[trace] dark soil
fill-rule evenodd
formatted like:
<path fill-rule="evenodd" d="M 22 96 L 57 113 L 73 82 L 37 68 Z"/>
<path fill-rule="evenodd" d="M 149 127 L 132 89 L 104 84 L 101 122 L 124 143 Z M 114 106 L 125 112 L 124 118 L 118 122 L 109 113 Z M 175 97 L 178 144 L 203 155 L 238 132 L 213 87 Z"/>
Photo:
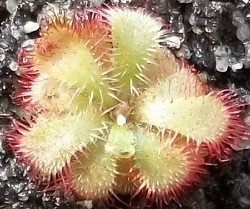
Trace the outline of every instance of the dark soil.
<path fill-rule="evenodd" d="M 167 46 L 179 57 L 186 59 L 204 74 L 211 86 L 223 88 L 239 88 L 240 96 L 249 102 L 250 78 L 249 62 L 250 58 L 250 29 L 248 30 L 250 23 L 250 4 L 245 0 L 217 0 L 213 1 L 205 0 L 148 0 L 145 7 L 165 19 L 169 29 L 169 40 L 179 40 L 172 45 L 168 42 Z M 204 176 L 202 182 L 187 193 L 185 197 L 179 204 L 171 203 L 163 208 L 170 209 L 176 209 L 180 208 L 187 209 L 250 209 L 250 151 L 246 149 L 241 151 L 236 151 L 230 161 L 211 166 L 208 174 Z M 38 36 L 38 31 L 28 34 L 21 33 L 19 27 L 29 20 L 36 21 L 39 12 L 45 4 L 45 0 L 11 0 L 7 2 L 17 2 L 18 6 L 14 12 L 6 8 L 5 0 L 0 0 L 0 123 L 1 133 L 11 128 L 11 121 L 10 116 L 15 117 L 19 115 L 20 109 L 11 102 L 10 95 L 14 87 L 17 52 L 23 41 Z M 6 144 L 4 137 L 0 135 L 0 208 L 5 209 L 42 209 L 87 208 L 86 202 L 77 200 L 73 197 L 64 198 L 57 192 L 40 192 L 35 183 L 29 182 L 29 170 L 18 163 L 16 158 L 11 152 Z M 128 209 L 145 207 L 143 199 L 138 199 L 129 203 L 129 197 L 120 197 L 121 201 L 115 199 L 111 204 L 118 208 Z M 71 8 L 83 6 L 86 1 L 82 0 L 71 0 Z M 133 0 L 131 6 L 143 6 L 144 0 Z M 67 0 L 46 0 L 50 3 L 66 4 Z M 93 208 L 111 208 L 112 206 L 104 206 L 93 202 Z M 227 72 L 221 72 L 221 64 Z M 215 49 L 222 47 L 220 51 Z M 127 204 L 122 204 L 122 200 Z"/>

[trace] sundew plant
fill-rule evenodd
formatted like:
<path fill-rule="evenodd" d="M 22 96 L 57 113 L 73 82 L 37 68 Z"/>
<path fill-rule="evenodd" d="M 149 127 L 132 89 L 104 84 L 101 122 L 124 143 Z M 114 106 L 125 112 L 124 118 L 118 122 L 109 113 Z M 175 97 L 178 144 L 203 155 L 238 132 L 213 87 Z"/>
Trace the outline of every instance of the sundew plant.
<path fill-rule="evenodd" d="M 7 137 L 11 147 L 20 160 L 31 168 L 32 177 L 41 181 L 55 181 L 63 188 L 71 191 L 81 199 L 104 200 L 118 194 L 144 195 L 147 199 L 160 205 L 167 204 L 172 200 L 178 201 L 185 191 L 200 180 L 208 164 L 207 159 L 214 158 L 221 159 L 229 156 L 229 151 L 249 135 L 249 130 L 239 116 L 245 104 L 237 103 L 235 91 L 229 90 L 209 90 L 207 84 L 202 83 L 198 73 L 182 61 L 176 60 L 168 50 L 161 45 L 167 32 L 161 19 L 157 18 L 141 9 L 135 9 L 127 7 L 114 7 L 70 12 L 55 10 L 43 20 L 40 31 L 40 37 L 35 40 L 35 44 L 20 49 L 19 58 L 19 84 L 13 95 L 14 101 L 21 106 L 29 116 L 25 121 L 14 121 L 14 128 Z"/>

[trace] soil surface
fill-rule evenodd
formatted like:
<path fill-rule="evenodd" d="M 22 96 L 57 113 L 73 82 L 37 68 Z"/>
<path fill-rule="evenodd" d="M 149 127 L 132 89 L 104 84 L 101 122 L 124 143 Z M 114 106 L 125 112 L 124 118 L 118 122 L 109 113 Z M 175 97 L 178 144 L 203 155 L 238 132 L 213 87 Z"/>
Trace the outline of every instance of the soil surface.
<path fill-rule="evenodd" d="M 201 72 L 203 76 L 213 87 L 226 88 L 237 88 L 241 98 L 250 102 L 250 11 L 250 3 L 246 0 L 217 0 L 213 1 L 205 0 L 148 0 L 145 4 L 145 0 L 134 0 L 128 4 L 137 7 L 145 6 L 147 10 L 160 16 L 166 21 L 166 25 L 169 29 L 168 40 L 166 46 L 175 53 L 177 57 L 188 60 L 192 64 Z M 39 13 L 46 3 L 55 3 L 65 7 L 74 8 L 80 8 L 89 3 L 88 1 L 44 0 L 0 0 L 0 127 L 1 133 L 11 128 L 11 121 L 8 116 L 18 117 L 21 109 L 12 103 L 10 95 L 14 88 L 17 66 L 17 52 L 24 41 L 38 36 L 38 30 L 25 33 L 21 30 L 27 22 L 32 21 L 36 23 Z M 79 201 L 74 196 L 63 197 L 57 192 L 40 192 L 35 183 L 29 181 L 29 169 L 18 163 L 16 158 L 9 149 L 3 136 L 0 134 L 0 208 L 5 209 L 61 209 L 114 208 L 133 209 L 147 208 L 151 206 L 144 206 L 144 199 L 137 199 L 130 202 L 128 197 L 119 197 L 121 200 L 115 200 L 105 206 L 89 201 Z M 162 208 L 167 209 L 250 209 L 250 152 L 247 144 L 242 146 L 242 150 L 236 151 L 230 161 L 211 166 L 208 174 L 204 176 L 201 183 L 189 191 L 179 204 L 172 203 Z M 91 0 L 92 4 L 98 4 L 105 1 Z M 119 1 L 106 1 L 106 5 Z M 250 114 L 246 111 L 246 121 Z M 152 208 L 157 208 L 153 204 Z"/>

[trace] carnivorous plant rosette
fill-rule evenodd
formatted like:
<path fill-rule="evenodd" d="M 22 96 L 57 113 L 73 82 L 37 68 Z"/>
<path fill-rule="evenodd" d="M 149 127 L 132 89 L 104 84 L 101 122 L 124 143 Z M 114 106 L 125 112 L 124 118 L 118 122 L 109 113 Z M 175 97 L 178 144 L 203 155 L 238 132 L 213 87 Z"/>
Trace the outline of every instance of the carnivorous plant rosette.
<path fill-rule="evenodd" d="M 141 194 L 158 203 L 167 203 L 171 200 L 178 200 L 186 189 L 197 182 L 204 171 L 204 156 L 211 155 L 219 158 L 224 155 L 224 149 L 237 146 L 236 142 L 249 134 L 245 125 L 240 118 L 242 104 L 237 103 L 235 99 L 237 95 L 231 90 L 214 91 L 209 92 L 207 86 L 201 82 L 198 73 L 188 66 L 176 60 L 172 54 L 161 45 L 167 32 L 161 20 L 147 13 L 143 9 L 121 8 L 117 7 L 93 10 L 76 11 L 69 17 L 66 11 L 60 12 L 55 11 L 45 19 L 41 27 L 40 36 L 32 46 L 20 49 L 19 60 L 19 86 L 13 97 L 31 116 L 27 122 L 15 122 L 15 129 L 7 136 L 11 146 L 22 161 L 31 166 L 33 177 L 48 180 L 61 177 L 76 195 L 85 199 L 105 199 L 116 193 L 130 193 L 134 196 Z"/>

